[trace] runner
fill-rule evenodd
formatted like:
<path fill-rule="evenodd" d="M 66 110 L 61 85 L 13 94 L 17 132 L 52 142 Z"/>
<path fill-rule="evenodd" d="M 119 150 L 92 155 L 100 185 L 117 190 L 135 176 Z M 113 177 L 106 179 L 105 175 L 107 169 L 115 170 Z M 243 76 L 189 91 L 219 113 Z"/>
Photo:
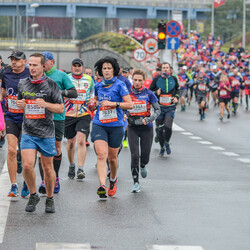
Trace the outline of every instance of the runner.
<path fill-rule="evenodd" d="M 179 90 L 180 95 L 180 99 L 179 100 L 181 107 L 181 111 L 185 111 L 186 110 L 185 99 L 187 96 L 187 90 L 188 90 L 187 88 L 189 80 L 188 76 L 187 75 L 183 69 L 184 68 L 180 68 L 179 71 L 178 77 L 180 88 L 180 92 Z"/>
<path fill-rule="evenodd" d="M 25 110 L 24 121 L 22 126 L 21 149 L 23 164 L 23 175 L 30 191 L 30 197 L 25 209 L 26 212 L 33 212 L 36 210 L 36 206 L 40 199 L 36 192 L 36 177 L 34 167 L 37 151 L 41 153 L 42 166 L 44 171 L 46 191 L 47 196 L 45 210 L 46 213 L 55 213 L 55 208 L 53 196 L 56 178 L 55 172 L 53 168 L 53 158 L 57 153 L 55 143 L 55 130 L 53 120 L 53 113 L 63 113 L 64 109 L 61 96 L 60 90 L 56 83 L 44 74 L 45 57 L 40 53 L 33 53 L 29 59 L 29 64 L 30 76 L 20 81 L 18 88 L 18 99 L 17 104 L 19 108 Z"/>
<path fill-rule="evenodd" d="M 165 148 L 168 155 L 171 154 L 170 144 L 170 140 L 172 133 L 172 126 L 175 115 L 176 105 L 179 99 L 179 86 L 177 78 L 174 76 L 172 76 L 173 68 L 169 63 L 165 62 L 162 65 L 162 75 L 159 77 L 154 79 L 150 87 L 150 90 L 154 91 L 159 100 L 161 112 L 156 120 L 157 128 L 158 126 L 157 132 L 157 136 L 161 147 L 160 151 L 159 156 L 163 156 L 165 152 Z"/>
<path fill-rule="evenodd" d="M 219 105 L 218 98 L 218 88 L 221 75 L 221 72 L 219 71 L 217 66 L 215 64 L 213 67 L 213 71 L 211 73 L 211 89 L 212 97 L 214 101 L 214 107 L 216 107 L 216 105 Z"/>
<path fill-rule="evenodd" d="M 234 115 L 236 114 L 238 106 L 239 91 L 240 87 L 242 84 L 242 79 L 238 74 L 238 70 L 235 68 L 233 71 L 233 72 L 232 76 L 229 77 L 229 81 L 232 89 L 231 93 L 232 105 L 232 111 Z"/>
<path fill-rule="evenodd" d="M 231 88 L 230 85 L 229 80 L 227 75 L 223 74 L 220 79 L 219 88 L 217 89 L 219 89 L 220 107 L 220 120 L 223 121 L 224 109 L 226 109 L 228 113 L 227 117 L 229 120 L 230 116 L 230 111 L 228 106 L 228 102 L 229 104 L 231 98 L 230 97 Z"/>
<path fill-rule="evenodd" d="M 199 72 L 194 87 L 195 90 L 197 95 L 198 109 L 199 107 L 200 120 L 201 120 L 205 119 L 205 115 L 206 101 L 207 92 L 209 88 L 209 79 L 204 77 L 204 72 Z"/>
<path fill-rule="evenodd" d="M 78 162 L 77 179 L 81 180 L 85 178 L 85 174 L 83 168 L 87 152 L 86 147 L 86 138 L 89 133 L 91 118 L 86 105 L 90 98 L 94 98 L 94 81 L 89 75 L 83 74 L 84 65 L 82 59 L 77 58 L 72 61 L 72 67 L 71 65 L 72 73 L 68 76 L 72 82 L 77 90 L 78 94 L 77 98 L 65 99 L 66 118 L 65 123 L 65 136 L 67 139 L 67 152 L 70 165 L 69 167 L 68 176 L 70 179 L 75 177 L 75 145 L 77 142 L 77 158 Z"/>
<path fill-rule="evenodd" d="M 246 106 L 246 110 L 248 110 L 248 101 L 250 94 L 250 72 L 248 68 L 246 71 L 246 75 L 242 78 L 244 79 L 245 93 Z"/>
<path fill-rule="evenodd" d="M 144 71 L 138 69 L 134 71 L 132 76 L 133 84 L 132 89 L 130 93 L 131 98 L 133 102 L 133 109 L 128 111 L 128 137 L 129 145 L 131 156 L 131 169 L 134 185 L 132 189 L 132 193 L 136 193 L 140 192 L 139 177 L 139 163 L 142 178 L 147 178 L 147 170 L 146 166 L 149 162 L 150 154 L 153 138 L 153 121 L 160 115 L 160 110 L 157 97 L 149 90 L 143 86 L 146 76 Z M 152 114 L 150 110 L 152 104 L 154 111 Z"/>
<path fill-rule="evenodd" d="M 103 81 L 95 85 L 95 96 L 93 100 L 97 105 L 99 103 L 96 114 L 93 120 L 93 125 L 91 134 L 91 138 L 94 145 L 97 156 L 97 170 L 100 186 L 97 191 L 100 198 L 106 198 L 106 188 L 105 184 L 107 176 L 106 160 L 108 157 L 111 172 L 110 173 L 110 184 L 108 190 L 108 195 L 111 196 L 115 195 L 117 188 L 117 174 L 118 162 L 117 155 L 124 135 L 124 131 L 123 127 L 124 123 L 123 118 L 123 109 L 131 109 L 133 105 L 126 85 L 117 78 L 119 71 L 119 66 L 115 58 L 106 57 L 96 62 L 95 67 L 101 77 L 103 77 Z"/>
<path fill-rule="evenodd" d="M 56 82 L 60 89 L 61 95 L 64 97 L 73 98 L 77 98 L 77 92 L 73 84 L 65 72 L 63 72 L 55 68 L 54 64 L 55 62 L 52 52 L 44 51 L 43 54 L 46 60 L 44 66 L 45 72 L 47 76 Z M 56 193 L 60 192 L 59 171 L 62 159 L 62 155 L 61 146 L 65 128 L 65 111 L 61 114 L 54 114 L 55 131 L 56 143 L 57 155 L 53 159 L 53 163 L 56 174 L 56 182 L 54 192 Z M 43 175 L 43 169 L 39 158 L 39 167 L 42 180 L 39 190 L 40 193 L 46 193 L 44 180 Z"/>
<path fill-rule="evenodd" d="M 11 183 L 11 188 L 8 194 L 9 197 L 16 197 L 19 195 L 17 181 L 17 157 L 21 165 L 21 157 L 19 143 L 20 142 L 23 118 L 23 110 L 17 107 L 16 101 L 18 93 L 18 84 L 20 80 L 25 78 L 29 76 L 29 69 L 25 68 L 26 62 L 26 57 L 23 51 L 14 50 L 9 57 L 11 61 L 11 67 L 7 68 L 4 72 L 2 76 L 2 96 L 7 95 L 7 108 L 5 113 L 6 131 L 8 146 L 7 163 L 9 175 Z M 21 194 L 22 197 L 26 197 L 29 195 L 29 191 L 25 182 L 24 181 L 23 188 Z M 16 151 L 18 147 L 18 152 Z"/>

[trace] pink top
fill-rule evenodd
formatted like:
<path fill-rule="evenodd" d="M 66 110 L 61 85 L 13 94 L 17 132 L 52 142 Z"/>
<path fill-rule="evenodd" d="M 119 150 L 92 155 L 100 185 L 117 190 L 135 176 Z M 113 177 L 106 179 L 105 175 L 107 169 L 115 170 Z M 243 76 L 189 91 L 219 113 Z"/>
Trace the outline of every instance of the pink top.
<path fill-rule="evenodd" d="M 225 82 L 220 82 L 219 85 L 220 89 L 219 96 L 220 94 L 220 98 L 230 98 L 231 96 L 230 97 L 230 92 L 223 87 L 226 86 L 228 88 L 230 88 L 230 84 L 229 82 L 223 83 Z"/>

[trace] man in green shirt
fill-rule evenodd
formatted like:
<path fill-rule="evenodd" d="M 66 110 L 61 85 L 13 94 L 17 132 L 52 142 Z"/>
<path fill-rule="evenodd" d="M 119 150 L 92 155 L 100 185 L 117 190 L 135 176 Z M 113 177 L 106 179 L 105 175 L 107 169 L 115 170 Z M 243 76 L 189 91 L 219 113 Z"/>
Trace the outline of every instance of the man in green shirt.
<path fill-rule="evenodd" d="M 63 101 L 64 103 L 64 97 L 71 98 L 77 98 L 77 92 L 75 86 L 74 86 L 66 73 L 56 69 L 54 65 L 55 63 L 54 57 L 52 53 L 48 51 L 44 51 L 43 54 L 46 60 L 44 68 L 46 76 L 47 76 L 56 82 L 61 92 Z M 65 125 L 65 108 L 63 114 L 54 114 L 55 133 L 57 154 L 53 160 L 54 169 L 56 173 L 56 182 L 54 190 L 54 193 L 58 193 L 60 190 L 59 175 L 59 171 L 61 163 L 62 155 L 61 146 L 64 133 Z M 39 161 L 39 166 L 40 172 L 42 179 L 41 185 L 39 187 L 39 193 L 46 193 L 46 191 L 43 177 L 43 173 L 40 158 Z"/>

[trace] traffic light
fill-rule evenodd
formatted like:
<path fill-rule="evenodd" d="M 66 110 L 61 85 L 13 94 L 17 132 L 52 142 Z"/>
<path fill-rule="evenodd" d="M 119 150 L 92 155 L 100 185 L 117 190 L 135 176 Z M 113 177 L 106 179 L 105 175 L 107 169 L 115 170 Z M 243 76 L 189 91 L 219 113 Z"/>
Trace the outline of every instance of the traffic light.
<path fill-rule="evenodd" d="M 158 23 L 158 49 L 165 49 L 166 45 L 166 23 L 162 22 L 160 23 Z"/>

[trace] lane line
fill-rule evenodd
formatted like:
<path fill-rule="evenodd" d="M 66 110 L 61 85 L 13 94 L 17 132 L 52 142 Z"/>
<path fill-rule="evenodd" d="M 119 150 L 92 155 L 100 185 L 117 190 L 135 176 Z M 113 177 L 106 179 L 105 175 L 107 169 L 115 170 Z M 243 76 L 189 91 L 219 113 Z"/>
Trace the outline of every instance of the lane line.
<path fill-rule="evenodd" d="M 217 146 L 210 146 L 211 149 L 220 151 L 224 151 L 225 149 L 223 147 Z"/>
<path fill-rule="evenodd" d="M 7 197 L 7 195 L 9 191 L 10 183 L 8 171 L 7 166 L 7 161 L 6 161 L 3 167 L 2 171 L 0 175 L 0 244 L 3 243 L 4 234 L 9 210 L 10 202 L 10 198 Z"/>
<path fill-rule="evenodd" d="M 192 136 L 194 134 L 190 132 L 182 132 L 183 135 L 188 135 Z"/>
<path fill-rule="evenodd" d="M 36 243 L 36 250 L 57 250 L 68 249 L 72 250 L 76 249 L 85 250 L 91 250 L 91 247 L 89 243 L 80 244 L 66 243 Z"/>
<path fill-rule="evenodd" d="M 205 249 L 200 246 L 186 246 L 170 245 L 151 245 L 147 246 L 147 249 L 150 250 L 203 250 Z"/>
<path fill-rule="evenodd" d="M 250 159 L 248 158 L 240 158 L 236 159 L 244 163 L 250 163 Z"/>
<path fill-rule="evenodd" d="M 203 138 L 196 136 L 192 136 L 188 137 L 194 140 L 201 140 Z"/>
<path fill-rule="evenodd" d="M 238 156 L 240 155 L 233 152 L 222 152 L 222 154 L 229 156 Z"/>
<path fill-rule="evenodd" d="M 174 123 L 173 124 L 173 131 L 176 131 L 181 132 L 186 130 L 182 128 L 181 127 Z"/>
<path fill-rule="evenodd" d="M 212 145 L 214 143 L 207 141 L 198 141 L 198 143 L 206 145 Z"/>

